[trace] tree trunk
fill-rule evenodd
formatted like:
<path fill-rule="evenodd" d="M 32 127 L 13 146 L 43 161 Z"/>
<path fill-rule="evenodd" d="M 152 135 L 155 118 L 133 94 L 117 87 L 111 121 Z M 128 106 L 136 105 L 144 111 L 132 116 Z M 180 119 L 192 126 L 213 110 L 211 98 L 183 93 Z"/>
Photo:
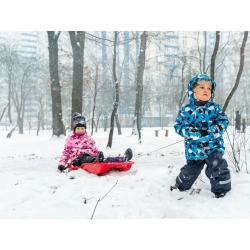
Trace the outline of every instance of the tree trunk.
<path fill-rule="evenodd" d="M 41 118 L 40 111 L 38 113 L 38 122 L 37 131 L 36 135 L 38 136 L 39 134 L 41 122 Z"/>
<path fill-rule="evenodd" d="M 39 108 L 39 110 L 37 116 L 38 120 L 37 131 L 37 137 L 39 134 L 41 126 L 43 130 L 44 129 L 43 126 L 43 118 L 45 114 L 43 107 L 43 103 L 42 101 L 43 97 L 42 95 L 38 97 L 39 105 L 40 103 Z M 66 127 L 65 130 L 66 132 Z"/>
<path fill-rule="evenodd" d="M 223 107 L 223 111 L 225 112 L 230 101 L 233 95 L 237 89 L 240 81 L 241 75 L 243 71 L 244 65 L 244 59 L 245 57 L 244 52 L 246 43 L 248 36 L 248 31 L 245 31 L 244 34 L 242 45 L 240 49 L 240 62 L 239 69 L 237 75 L 235 84 L 233 88 L 229 94 L 227 98 Z"/>
<path fill-rule="evenodd" d="M 93 135 L 94 127 L 94 120 L 96 105 L 97 94 L 98 88 L 98 66 L 97 64 L 95 73 L 94 88 L 94 97 L 93 104 L 92 115 L 91 130 L 91 136 Z"/>
<path fill-rule="evenodd" d="M 99 125 L 100 118 L 103 112 L 103 109 L 101 109 L 98 114 L 97 117 L 96 128 L 95 132 L 97 132 Z"/>
<path fill-rule="evenodd" d="M 113 105 L 113 109 L 110 120 L 110 127 L 109 138 L 108 142 L 107 147 L 111 148 L 112 146 L 113 135 L 114 127 L 114 119 L 118 109 L 119 101 L 119 86 L 116 74 L 116 53 L 117 39 L 118 33 L 116 30 L 115 32 L 114 47 L 113 64 L 113 77 L 115 85 L 115 101 Z"/>
<path fill-rule="evenodd" d="M 6 137 L 7 138 L 11 138 L 12 134 L 14 131 L 17 125 L 17 122 L 11 129 L 8 133 Z"/>
<path fill-rule="evenodd" d="M 118 135 L 121 135 L 122 134 L 121 129 L 121 127 L 118 115 L 116 112 L 115 116 L 115 120 L 118 131 Z"/>
<path fill-rule="evenodd" d="M 84 56 L 84 52 L 85 36 L 85 32 L 83 31 L 69 31 L 73 54 L 73 77 L 72 98 L 72 104 L 71 115 L 73 116 L 74 113 L 77 112 L 82 114 L 83 92 L 83 78 Z M 73 123 L 71 128 L 73 129 Z"/>
<path fill-rule="evenodd" d="M 183 62 L 181 74 L 181 85 L 180 98 L 178 102 L 178 108 L 180 109 L 182 106 L 186 98 L 186 94 L 185 90 L 186 84 L 184 81 L 184 73 L 187 62 L 187 61 L 186 57 L 183 57 Z"/>
<path fill-rule="evenodd" d="M 1 121 L 4 115 L 5 111 L 9 105 L 9 103 L 7 103 L 7 104 L 4 108 L 1 115 L 0 120 Z"/>
<path fill-rule="evenodd" d="M 25 107 L 25 103 L 27 96 L 29 92 L 28 93 L 24 93 L 24 89 L 22 86 L 21 90 L 22 96 L 21 94 L 20 102 L 20 106 L 16 106 L 17 114 L 18 114 L 17 117 L 17 121 L 19 130 L 19 134 L 23 134 L 23 127 L 24 117 Z"/>
<path fill-rule="evenodd" d="M 42 108 L 39 112 L 38 110 L 38 119 L 37 134 L 38 137 L 40 131 L 41 125 L 43 130 L 43 128 L 42 121 L 45 113 L 42 111 Z M 66 127 L 65 130 L 66 132 Z"/>
<path fill-rule="evenodd" d="M 12 85 L 11 77 L 11 73 L 9 73 L 9 79 L 8 86 L 9 84 L 8 89 L 8 115 L 10 123 L 11 124 L 12 124 L 11 111 L 11 92 L 12 94 L 11 89 L 11 83 Z"/>
<path fill-rule="evenodd" d="M 23 118 L 20 116 L 18 116 L 18 124 L 19 130 L 19 134 L 23 134 Z"/>
<path fill-rule="evenodd" d="M 141 36 L 140 52 L 139 57 L 137 68 L 136 88 L 136 96 L 135 109 L 135 113 L 138 135 L 138 140 L 140 144 L 141 142 L 141 126 L 142 112 L 142 108 L 143 88 L 143 76 L 145 65 L 145 55 L 146 49 L 147 35 L 147 31 L 144 31 Z"/>
<path fill-rule="evenodd" d="M 203 62 L 203 73 L 205 73 L 206 65 L 206 57 L 207 43 L 207 31 L 204 31 L 203 35 L 204 33 L 204 47 Z"/>
<path fill-rule="evenodd" d="M 104 113 L 104 132 L 108 131 L 107 130 L 108 122 L 108 112 L 106 111 L 102 112 Z"/>
<path fill-rule="evenodd" d="M 48 31 L 48 38 L 49 48 L 48 46 L 49 54 L 49 62 L 51 90 L 52 104 L 52 134 L 58 136 L 62 135 L 60 134 L 66 135 L 66 133 L 62 119 L 62 113 L 61 92 L 61 87 L 59 82 L 58 67 L 58 40 L 60 33 L 60 32 L 56 35 L 54 31 Z"/>
<path fill-rule="evenodd" d="M 216 40 L 214 50 L 211 58 L 211 62 L 210 75 L 212 79 L 214 79 L 215 67 L 215 61 L 219 47 L 220 39 L 220 31 L 216 31 Z"/>

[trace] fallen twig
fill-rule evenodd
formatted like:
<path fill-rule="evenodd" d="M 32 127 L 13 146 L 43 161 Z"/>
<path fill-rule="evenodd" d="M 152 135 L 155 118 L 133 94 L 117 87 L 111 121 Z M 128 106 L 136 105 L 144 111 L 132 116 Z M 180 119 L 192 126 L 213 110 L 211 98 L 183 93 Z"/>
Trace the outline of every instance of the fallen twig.
<path fill-rule="evenodd" d="M 94 197 L 92 197 L 88 199 L 84 198 L 84 204 L 87 204 L 87 200 L 89 200 L 93 198 Z"/>
<path fill-rule="evenodd" d="M 58 187 L 55 187 L 53 193 L 51 194 L 54 194 L 56 192 L 57 188 Z"/>
<path fill-rule="evenodd" d="M 99 198 L 96 204 L 92 215 L 91 218 L 92 219 L 94 215 L 96 208 L 99 202 L 105 198 L 109 192 L 113 189 L 116 184 L 117 184 L 118 180 L 117 180 L 113 187 L 101 198 Z"/>

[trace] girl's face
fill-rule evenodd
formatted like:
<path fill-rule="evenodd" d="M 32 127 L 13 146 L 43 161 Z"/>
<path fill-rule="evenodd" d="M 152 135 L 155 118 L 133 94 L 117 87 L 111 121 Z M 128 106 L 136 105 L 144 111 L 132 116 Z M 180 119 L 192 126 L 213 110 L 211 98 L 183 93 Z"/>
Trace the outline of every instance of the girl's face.
<path fill-rule="evenodd" d="M 77 134 L 84 134 L 85 132 L 85 128 L 83 127 L 76 127 L 75 132 Z"/>
<path fill-rule="evenodd" d="M 194 91 L 195 95 L 195 99 L 197 99 L 199 101 L 208 101 L 211 97 L 212 88 L 212 84 L 211 83 L 206 81 L 201 81 L 203 82 L 199 83 L 197 87 L 196 87 Z"/>

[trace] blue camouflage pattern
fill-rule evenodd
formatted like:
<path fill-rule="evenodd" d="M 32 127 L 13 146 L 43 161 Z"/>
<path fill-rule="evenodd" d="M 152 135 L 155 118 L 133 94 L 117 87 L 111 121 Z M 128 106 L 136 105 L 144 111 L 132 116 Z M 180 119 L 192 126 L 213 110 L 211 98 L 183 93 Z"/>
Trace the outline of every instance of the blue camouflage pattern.
<path fill-rule="evenodd" d="M 202 80 L 208 81 L 212 83 L 212 95 L 216 88 L 216 82 L 210 77 L 204 74 L 198 74 L 191 79 L 188 85 L 188 89 L 189 103 L 183 106 L 178 112 L 174 125 L 175 131 L 184 138 L 185 150 L 185 155 L 187 160 L 201 160 L 205 159 L 215 151 L 221 152 L 223 156 L 225 150 L 223 138 L 223 134 L 226 130 L 229 124 L 228 118 L 219 105 L 214 102 L 210 100 L 206 102 L 199 102 L 194 99 L 192 88 L 194 83 L 198 82 Z M 202 136 L 200 132 L 202 130 L 208 130 L 208 135 Z"/>

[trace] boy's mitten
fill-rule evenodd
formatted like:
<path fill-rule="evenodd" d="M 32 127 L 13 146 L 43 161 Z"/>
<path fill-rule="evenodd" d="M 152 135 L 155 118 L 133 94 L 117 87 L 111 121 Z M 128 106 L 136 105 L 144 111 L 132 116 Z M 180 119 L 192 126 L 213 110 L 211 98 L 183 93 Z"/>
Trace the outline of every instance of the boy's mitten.
<path fill-rule="evenodd" d="M 196 141 L 197 140 L 201 137 L 201 135 L 198 129 L 193 127 L 189 127 L 189 131 L 187 131 L 185 136 L 188 137 L 188 138 Z"/>
<path fill-rule="evenodd" d="M 202 136 L 203 137 L 208 135 L 210 133 L 206 130 L 202 130 L 200 131 L 199 131 Z"/>

